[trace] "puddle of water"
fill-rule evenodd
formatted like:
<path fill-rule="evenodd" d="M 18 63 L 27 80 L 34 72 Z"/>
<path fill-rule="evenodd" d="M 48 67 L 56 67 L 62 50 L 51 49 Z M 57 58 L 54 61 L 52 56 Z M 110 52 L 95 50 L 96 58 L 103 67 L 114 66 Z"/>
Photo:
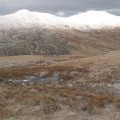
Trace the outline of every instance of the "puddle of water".
<path fill-rule="evenodd" d="M 43 82 L 52 82 L 60 80 L 59 79 L 59 75 L 56 73 L 50 76 L 27 76 L 23 79 L 19 79 L 15 80 L 12 79 L 10 80 L 5 81 L 12 84 L 35 84 Z"/>

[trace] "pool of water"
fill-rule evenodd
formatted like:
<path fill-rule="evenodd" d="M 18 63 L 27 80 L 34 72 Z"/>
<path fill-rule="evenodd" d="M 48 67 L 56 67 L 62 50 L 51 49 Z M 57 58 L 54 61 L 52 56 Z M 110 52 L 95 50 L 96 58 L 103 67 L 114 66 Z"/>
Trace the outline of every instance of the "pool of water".
<path fill-rule="evenodd" d="M 50 76 L 40 76 L 42 75 L 36 76 L 27 76 L 23 78 L 25 79 L 14 79 L 6 80 L 7 83 L 14 84 L 24 84 L 22 85 L 29 84 L 33 84 L 47 82 L 51 82 L 58 81 L 60 79 L 59 74 L 55 73 Z"/>

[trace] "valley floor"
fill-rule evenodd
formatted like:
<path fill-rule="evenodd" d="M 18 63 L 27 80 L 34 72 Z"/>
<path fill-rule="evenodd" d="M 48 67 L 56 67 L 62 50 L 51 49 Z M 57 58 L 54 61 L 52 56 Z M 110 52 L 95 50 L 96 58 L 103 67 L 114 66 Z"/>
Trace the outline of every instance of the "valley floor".
<path fill-rule="evenodd" d="M 0 57 L 0 120 L 119 120 L 120 118 L 120 51 L 109 52 L 103 55 L 96 56 L 83 58 L 77 56 L 22 56 L 4 57 Z"/>

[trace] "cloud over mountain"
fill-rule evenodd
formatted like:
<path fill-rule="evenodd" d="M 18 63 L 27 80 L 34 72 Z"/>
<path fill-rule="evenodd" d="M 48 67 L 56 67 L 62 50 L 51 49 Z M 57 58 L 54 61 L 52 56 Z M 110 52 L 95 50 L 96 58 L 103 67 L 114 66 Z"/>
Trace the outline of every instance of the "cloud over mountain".
<path fill-rule="evenodd" d="M 24 9 L 26 9 L 38 11 L 44 11 L 55 12 L 63 10 L 63 11 L 67 10 L 68 11 L 74 11 L 89 10 L 93 9 L 97 10 L 110 9 L 114 9 L 119 8 L 120 4 L 120 1 L 118 0 L 27 0 L 23 1 L 19 0 L 0 0 L 0 13 L 3 14 L 14 12 L 17 10 Z"/>

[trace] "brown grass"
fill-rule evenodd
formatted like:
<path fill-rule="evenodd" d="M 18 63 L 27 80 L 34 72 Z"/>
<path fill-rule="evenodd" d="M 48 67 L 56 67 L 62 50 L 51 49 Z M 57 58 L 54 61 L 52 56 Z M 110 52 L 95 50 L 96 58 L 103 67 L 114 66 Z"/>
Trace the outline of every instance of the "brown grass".
<path fill-rule="evenodd" d="M 119 62 L 119 53 L 115 51 L 115 56 L 114 53 L 106 54 L 103 60 L 102 55 L 100 56 L 85 58 L 75 58 L 71 60 L 63 61 L 47 66 L 41 65 L 35 65 L 4 68 L 0 68 L 0 75 L 1 79 L 0 86 L 0 120 L 5 118 L 9 120 L 9 118 L 16 118 L 20 116 L 25 117 L 23 116 L 27 116 L 32 119 L 34 117 L 43 119 L 40 116 L 46 116 L 46 120 L 52 118 L 49 116 L 61 114 L 59 116 L 63 116 L 64 114 L 71 114 L 71 111 L 74 112 L 76 117 L 80 114 L 84 119 L 85 115 L 87 120 L 90 116 L 98 115 L 102 119 L 103 115 L 104 117 L 113 115 L 117 112 L 115 111 L 120 112 L 120 94 L 114 90 L 115 94 L 110 94 L 108 88 L 106 92 L 99 92 L 95 90 L 101 89 L 100 90 L 105 89 L 104 87 L 100 88 L 93 87 L 89 86 L 90 84 L 94 85 L 102 83 L 104 84 L 119 83 L 119 77 L 120 79 L 119 72 L 120 74 L 119 67 L 120 69 Z M 7 80 L 11 79 L 22 78 L 25 76 L 38 75 L 42 72 L 46 72 L 46 75 L 50 76 L 54 73 L 59 73 L 60 79 L 56 82 L 50 82 L 38 84 L 30 85 L 11 85 L 3 82 L 6 78 Z M 111 110 L 109 114 L 107 107 L 111 105 L 115 108 Z M 96 120 L 94 116 L 92 120 Z M 115 117 L 110 117 L 108 118 L 112 119 Z M 102 111 L 106 111 L 106 115 L 104 112 Z M 83 119 L 79 117 L 79 120 Z M 67 120 L 68 118 L 64 119 L 62 120 Z M 65 110 L 69 111 L 66 113 Z"/>

